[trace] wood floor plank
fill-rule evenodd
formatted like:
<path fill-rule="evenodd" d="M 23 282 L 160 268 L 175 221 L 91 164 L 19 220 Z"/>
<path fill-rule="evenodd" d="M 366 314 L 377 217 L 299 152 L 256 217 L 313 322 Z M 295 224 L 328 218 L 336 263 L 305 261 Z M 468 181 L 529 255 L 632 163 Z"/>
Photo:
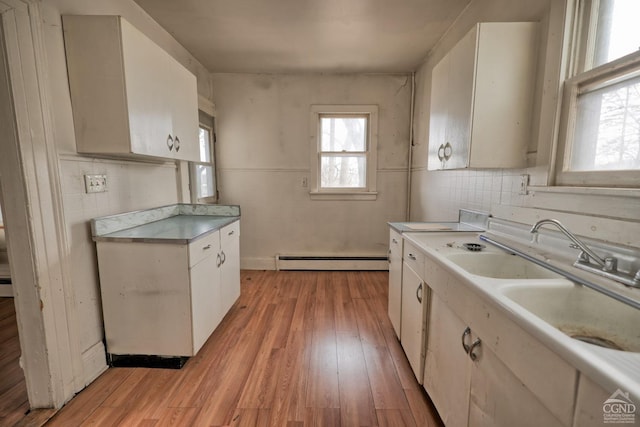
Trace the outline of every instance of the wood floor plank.
<path fill-rule="evenodd" d="M 271 427 L 348 426 L 405 426 L 436 427 L 442 425 L 430 401 L 414 377 L 386 314 L 388 276 L 386 272 L 300 272 L 242 271 L 241 276 L 241 297 L 197 355 L 180 370 L 132 368 L 111 368 L 64 407 L 47 425 L 56 426 L 109 425 L 180 426 L 267 426 Z"/>
<path fill-rule="evenodd" d="M 361 342 L 357 333 L 342 333 L 337 334 L 339 388 L 340 394 L 340 404 L 341 424 L 347 426 L 377 426 L 375 409 L 366 367 L 362 362 L 364 358 Z"/>
<path fill-rule="evenodd" d="M 369 380 L 376 409 L 397 409 L 408 410 L 409 406 L 403 389 L 399 381 L 394 364 L 388 352 L 386 347 L 377 347 L 366 344 L 363 344 L 363 352 L 366 363 Z"/>

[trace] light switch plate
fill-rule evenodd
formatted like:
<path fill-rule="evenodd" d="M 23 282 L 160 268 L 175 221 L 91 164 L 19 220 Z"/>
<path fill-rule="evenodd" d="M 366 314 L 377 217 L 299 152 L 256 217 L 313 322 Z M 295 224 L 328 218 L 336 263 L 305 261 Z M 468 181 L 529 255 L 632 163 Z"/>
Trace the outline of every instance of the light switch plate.
<path fill-rule="evenodd" d="M 522 195 L 527 195 L 528 193 L 529 178 L 530 178 L 528 174 L 524 174 L 520 175 L 521 180 L 520 181 L 520 185 L 519 194 Z"/>
<path fill-rule="evenodd" d="M 103 192 L 107 191 L 107 178 L 106 174 L 91 175 L 88 174 L 84 175 L 85 179 L 85 187 L 86 193 L 96 193 Z"/>

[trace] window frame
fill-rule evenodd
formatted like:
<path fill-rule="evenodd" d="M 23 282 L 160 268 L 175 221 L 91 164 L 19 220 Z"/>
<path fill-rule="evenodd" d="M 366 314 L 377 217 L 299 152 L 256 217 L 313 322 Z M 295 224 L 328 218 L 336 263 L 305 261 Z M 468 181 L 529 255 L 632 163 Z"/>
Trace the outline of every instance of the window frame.
<path fill-rule="evenodd" d="M 310 196 L 312 200 L 375 200 L 377 196 L 377 156 L 378 134 L 378 106 L 370 104 L 360 105 L 311 105 L 309 127 L 310 133 Z M 321 151 L 321 118 L 326 116 L 343 117 L 353 116 L 358 117 L 367 116 L 366 147 L 366 152 L 345 152 L 344 155 L 355 154 L 360 155 L 364 154 L 366 165 L 366 183 L 364 187 L 330 188 L 324 188 L 320 187 L 321 160 L 324 154 L 332 155 L 337 153 Z"/>
<path fill-rule="evenodd" d="M 211 162 L 193 161 L 189 162 L 189 186 L 192 203 L 197 204 L 214 204 L 218 202 L 217 175 L 215 145 L 216 141 L 215 124 L 215 117 L 209 115 L 200 111 L 200 118 L 198 126 L 198 133 L 200 129 L 205 129 L 209 134 L 209 141 L 211 157 Z M 197 166 L 208 166 L 212 167 L 213 175 L 213 195 L 211 196 L 199 197 L 198 190 L 196 185 L 197 181 L 196 177 L 197 171 Z"/>
<path fill-rule="evenodd" d="M 564 88 L 562 96 L 559 136 L 555 162 L 554 186 L 595 187 L 640 188 L 640 170 L 607 170 L 585 171 L 569 170 L 571 151 L 576 145 L 575 141 L 578 97 L 581 93 L 597 87 L 609 81 L 628 77 L 640 72 L 640 51 L 633 52 L 615 60 L 584 71 L 586 64 L 591 63 L 595 44 L 590 42 L 590 37 L 594 37 L 593 31 L 598 18 L 597 8 L 599 2 L 595 0 L 577 0 L 577 6 L 573 15 L 572 42 L 568 55 L 570 77 L 564 81 Z"/>

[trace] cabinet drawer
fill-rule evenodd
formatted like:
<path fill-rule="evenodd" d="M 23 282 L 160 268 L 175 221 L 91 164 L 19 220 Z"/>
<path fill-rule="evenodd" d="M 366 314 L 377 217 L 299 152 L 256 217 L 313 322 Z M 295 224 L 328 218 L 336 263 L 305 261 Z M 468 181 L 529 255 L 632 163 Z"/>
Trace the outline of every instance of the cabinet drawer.
<path fill-rule="evenodd" d="M 222 247 L 224 247 L 227 243 L 227 242 L 238 238 L 240 234 L 240 221 L 236 221 L 220 229 L 220 236 Z"/>
<path fill-rule="evenodd" d="M 424 263 L 425 265 L 424 255 L 418 248 L 409 242 L 405 240 L 404 245 L 403 258 L 404 262 L 408 264 L 414 271 L 422 277 L 424 277 Z"/>
<path fill-rule="evenodd" d="M 191 267 L 209 256 L 214 256 L 219 253 L 220 243 L 220 231 L 215 231 L 189 244 L 188 248 L 189 254 L 189 266 Z"/>

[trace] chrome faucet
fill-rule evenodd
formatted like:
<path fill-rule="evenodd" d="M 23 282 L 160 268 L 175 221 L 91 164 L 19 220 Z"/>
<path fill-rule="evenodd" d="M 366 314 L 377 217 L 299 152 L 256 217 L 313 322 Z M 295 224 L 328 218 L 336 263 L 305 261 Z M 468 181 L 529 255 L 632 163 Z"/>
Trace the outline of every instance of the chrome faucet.
<path fill-rule="evenodd" d="M 535 223 L 529 232 L 533 234 L 538 232 L 539 228 L 543 225 L 548 224 L 554 225 L 570 239 L 573 243 L 572 247 L 579 249 L 583 252 L 579 255 L 579 260 L 585 262 L 589 262 L 589 258 L 592 259 L 606 271 L 613 271 L 616 267 L 616 262 L 615 258 L 608 258 L 604 259 L 597 255 L 556 219 L 544 219 Z"/>
<path fill-rule="evenodd" d="M 637 271 L 635 275 L 625 273 L 618 270 L 618 260 L 614 257 L 608 257 L 602 258 L 595 253 L 557 220 L 553 219 L 544 219 L 535 223 L 529 233 L 536 234 L 541 226 L 546 224 L 553 225 L 559 229 L 572 243 L 570 247 L 581 250 L 577 260 L 572 264 L 577 268 L 594 273 L 633 287 L 640 287 L 640 270 Z M 598 266 L 591 264 L 590 260 L 593 260 Z"/>

